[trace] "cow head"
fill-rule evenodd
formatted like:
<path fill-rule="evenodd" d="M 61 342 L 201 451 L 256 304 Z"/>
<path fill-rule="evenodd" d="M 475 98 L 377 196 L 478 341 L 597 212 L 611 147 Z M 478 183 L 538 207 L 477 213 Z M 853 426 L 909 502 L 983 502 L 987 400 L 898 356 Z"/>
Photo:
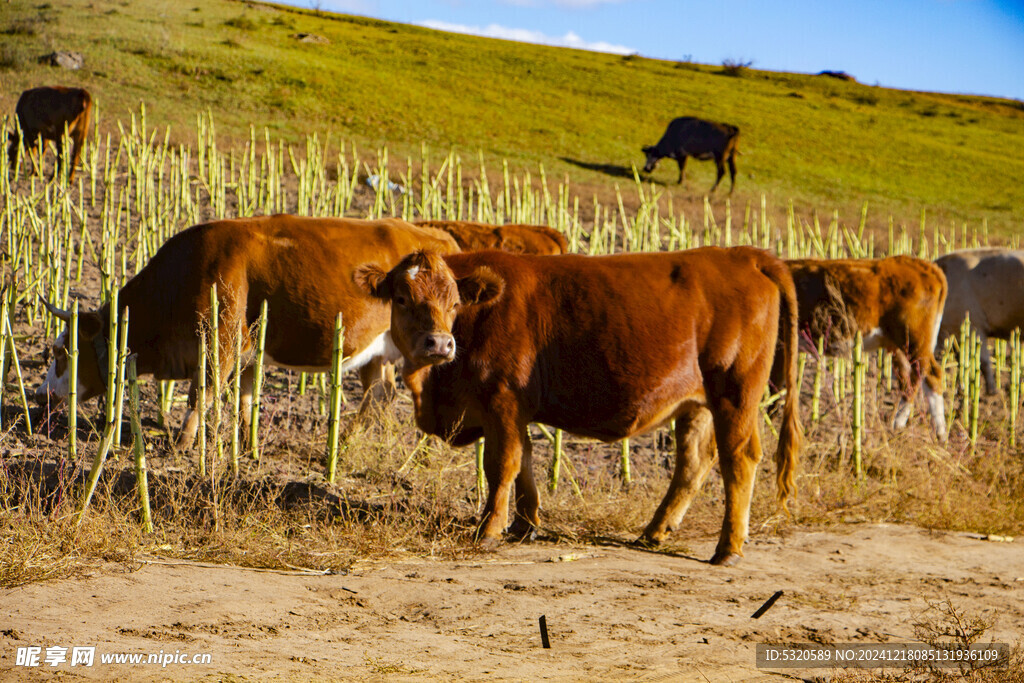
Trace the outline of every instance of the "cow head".
<path fill-rule="evenodd" d="M 642 148 L 642 150 L 646 156 L 646 161 L 643 170 L 648 173 L 652 172 L 656 166 L 658 162 L 664 155 L 660 154 L 656 146 L 646 146 Z"/>
<path fill-rule="evenodd" d="M 375 264 L 364 264 L 356 269 L 354 276 L 357 285 L 370 296 L 391 302 L 391 335 L 393 341 L 405 359 L 407 371 L 445 363 L 455 359 L 456 345 L 452 329 L 458 311 L 465 307 L 490 303 L 500 297 L 504 289 L 504 281 L 486 266 L 479 267 L 465 277 L 457 278 L 439 254 L 420 251 L 407 256 L 388 273 Z"/>
<path fill-rule="evenodd" d="M 89 311 L 78 314 L 78 348 L 77 401 L 84 401 L 104 393 L 106 389 L 106 375 L 107 371 L 105 325 L 99 311 Z M 38 403 L 60 402 L 68 398 L 70 377 L 68 341 L 70 333 L 66 328 L 51 345 L 52 360 L 41 385 L 34 390 L 33 397 Z M 69 325 L 72 313 L 59 308 L 44 300 L 44 306 L 54 315 Z"/>

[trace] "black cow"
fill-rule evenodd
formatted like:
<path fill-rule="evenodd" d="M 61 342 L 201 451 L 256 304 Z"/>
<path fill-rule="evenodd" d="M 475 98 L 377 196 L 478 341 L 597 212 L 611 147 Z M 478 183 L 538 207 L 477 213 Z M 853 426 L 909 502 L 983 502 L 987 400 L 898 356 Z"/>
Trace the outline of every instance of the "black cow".
<path fill-rule="evenodd" d="M 686 159 L 691 156 L 699 160 L 707 160 L 714 159 L 717 167 L 717 178 L 710 191 L 715 190 L 725 173 L 724 162 L 728 163 L 731 179 L 730 194 L 734 186 L 736 172 L 734 158 L 737 152 L 739 129 L 733 125 L 707 121 L 693 117 L 681 117 L 672 121 L 659 142 L 654 146 L 647 146 L 642 149 L 646 156 L 645 173 L 653 171 L 658 161 L 665 157 L 676 159 L 679 167 L 679 184 L 683 182 Z"/>

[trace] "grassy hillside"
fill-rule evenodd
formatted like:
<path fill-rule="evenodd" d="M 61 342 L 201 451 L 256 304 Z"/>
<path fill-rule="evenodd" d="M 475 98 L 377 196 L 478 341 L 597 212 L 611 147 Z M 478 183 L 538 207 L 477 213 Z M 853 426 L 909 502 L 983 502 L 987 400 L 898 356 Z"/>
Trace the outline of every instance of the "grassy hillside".
<path fill-rule="evenodd" d="M 324 15 L 269 5 L 218 0 L 90 0 L 12 0 L 0 16 L 0 112 L 11 113 L 20 90 L 45 83 L 80 84 L 90 89 L 101 106 L 101 126 L 116 130 L 115 122 L 144 100 L 151 124 L 171 124 L 173 138 L 193 141 L 195 113 L 212 110 L 222 145 L 247 140 L 250 123 L 292 142 L 313 131 L 356 143 L 369 160 L 378 146 L 387 145 L 393 164 L 418 156 L 424 143 L 439 156 L 452 148 L 470 160 L 480 152 L 497 171 L 503 158 L 515 169 L 533 170 L 542 162 L 550 178 L 568 175 L 584 198 L 631 182 L 630 164 L 642 164 L 641 145 L 655 143 L 672 117 L 689 114 L 735 123 L 743 131 L 735 203 L 758 202 L 762 192 L 778 213 L 792 200 L 798 210 L 839 211 L 845 222 L 854 222 L 866 200 L 873 225 L 883 225 L 891 214 L 898 223 L 916 224 L 925 209 L 932 222 L 980 225 L 985 219 L 993 233 L 1012 234 L 1024 229 L 1024 104 L 1018 101 L 889 90 L 825 77 L 748 70 L 737 78 L 722 74 L 722 67 L 609 55 L 464 36 L 355 17 Z M 677 189 L 675 163 L 665 160 L 652 176 L 686 207 L 701 201 L 714 176 L 712 163 L 689 163 L 687 185 Z M 87 65 L 78 73 L 35 64 L 37 56 L 56 48 L 83 51 Z M 303 43 L 291 36 L 301 32 L 323 35 L 330 44 Z"/>

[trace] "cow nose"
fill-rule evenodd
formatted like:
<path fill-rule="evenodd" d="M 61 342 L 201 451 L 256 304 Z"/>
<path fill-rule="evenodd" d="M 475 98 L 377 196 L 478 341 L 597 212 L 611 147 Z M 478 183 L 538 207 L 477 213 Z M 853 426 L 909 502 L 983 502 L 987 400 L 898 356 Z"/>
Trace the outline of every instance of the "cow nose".
<path fill-rule="evenodd" d="M 426 336 L 424 340 L 424 349 L 426 353 L 450 358 L 454 355 L 455 349 L 455 341 L 452 335 L 445 333 L 431 333 Z"/>

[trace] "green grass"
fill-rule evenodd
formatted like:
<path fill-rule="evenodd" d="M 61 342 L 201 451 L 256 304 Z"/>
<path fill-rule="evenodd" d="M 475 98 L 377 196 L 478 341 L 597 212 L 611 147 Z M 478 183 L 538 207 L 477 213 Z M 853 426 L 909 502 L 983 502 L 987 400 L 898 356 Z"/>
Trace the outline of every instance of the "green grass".
<path fill-rule="evenodd" d="M 111 130 L 144 100 L 150 124 L 171 125 L 173 140 L 193 142 L 195 114 L 212 110 L 222 147 L 244 144 L 251 123 L 293 143 L 312 132 L 355 143 L 368 161 L 378 146 L 387 145 L 395 170 L 427 144 L 437 157 L 453 148 L 472 162 L 480 151 L 493 173 L 506 158 L 514 170 L 533 170 L 542 163 L 549 177 L 568 177 L 585 200 L 594 192 L 607 199 L 615 184 L 629 185 L 630 164 L 642 165 L 641 145 L 656 143 L 669 120 L 684 113 L 737 124 L 742 132 L 738 185 L 733 204 L 758 203 L 763 192 L 779 216 L 791 199 L 799 212 L 839 210 L 844 223 L 856 223 L 862 203 L 869 202 L 871 226 L 882 227 L 891 214 L 898 224 L 916 225 L 923 210 L 941 226 L 987 223 L 993 234 L 1011 235 L 1024 224 L 1024 105 L 1019 101 L 892 90 L 817 76 L 745 69 L 741 78 L 722 75 L 722 67 L 609 55 L 442 33 L 408 25 L 228 0 L 93 0 L 87 5 L 77 0 L 12 0 L 0 21 L 6 58 L 0 61 L 0 111 L 12 113 L 18 91 L 45 83 L 80 84 L 90 89 L 101 106 L 101 127 Z M 686 186 L 677 190 L 675 163 L 664 160 L 652 177 L 692 208 L 714 180 L 712 163 L 690 162 Z M 35 57 L 55 49 L 74 49 L 86 54 L 82 72 L 64 72 L 35 64 Z M 299 31 L 326 36 L 331 44 L 307 44 L 290 37 Z"/>

